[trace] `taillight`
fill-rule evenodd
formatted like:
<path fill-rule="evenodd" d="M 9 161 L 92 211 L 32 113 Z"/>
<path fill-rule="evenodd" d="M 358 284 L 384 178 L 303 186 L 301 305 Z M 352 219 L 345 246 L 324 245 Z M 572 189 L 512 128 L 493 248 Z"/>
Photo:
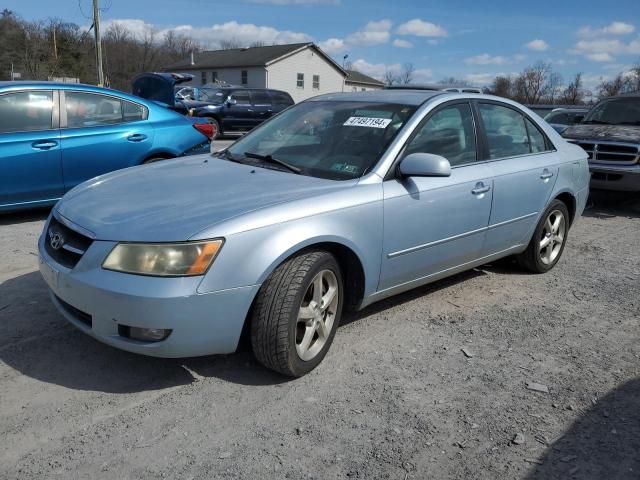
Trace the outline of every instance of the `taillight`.
<path fill-rule="evenodd" d="M 212 139 L 214 132 L 214 128 L 213 124 L 209 123 L 200 123 L 196 124 L 193 124 L 193 127 L 208 138 L 208 139 Z"/>

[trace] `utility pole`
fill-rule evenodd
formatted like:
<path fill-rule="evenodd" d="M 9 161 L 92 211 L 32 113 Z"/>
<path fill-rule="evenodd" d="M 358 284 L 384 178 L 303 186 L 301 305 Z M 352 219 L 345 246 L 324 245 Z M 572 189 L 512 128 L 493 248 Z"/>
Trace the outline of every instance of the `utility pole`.
<path fill-rule="evenodd" d="M 93 0 L 93 18 L 95 39 L 96 53 L 96 57 L 97 79 L 98 86 L 104 86 L 104 77 L 102 59 L 102 53 L 100 32 L 99 21 L 100 23 L 99 14 L 99 9 L 98 0 Z"/>

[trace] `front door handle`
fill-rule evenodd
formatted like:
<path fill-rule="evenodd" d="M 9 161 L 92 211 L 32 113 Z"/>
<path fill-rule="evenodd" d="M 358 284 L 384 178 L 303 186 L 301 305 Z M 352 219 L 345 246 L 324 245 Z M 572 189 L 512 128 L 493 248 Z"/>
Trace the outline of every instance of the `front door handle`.
<path fill-rule="evenodd" d="M 471 193 L 475 195 L 480 195 L 489 192 L 491 188 L 489 185 L 484 185 L 484 183 L 482 182 L 478 182 L 475 187 L 475 188 L 471 190 Z"/>
<path fill-rule="evenodd" d="M 140 142 L 146 139 L 147 137 L 146 135 L 140 134 L 132 134 L 126 137 L 128 141 L 133 142 Z"/>
<path fill-rule="evenodd" d="M 540 179 L 545 180 L 549 179 L 549 178 L 553 177 L 554 174 L 547 169 L 544 169 L 541 175 L 540 174 Z"/>
<path fill-rule="evenodd" d="M 53 148 L 57 146 L 59 142 L 53 141 L 37 141 L 32 143 L 32 148 L 42 150 L 48 150 Z"/>

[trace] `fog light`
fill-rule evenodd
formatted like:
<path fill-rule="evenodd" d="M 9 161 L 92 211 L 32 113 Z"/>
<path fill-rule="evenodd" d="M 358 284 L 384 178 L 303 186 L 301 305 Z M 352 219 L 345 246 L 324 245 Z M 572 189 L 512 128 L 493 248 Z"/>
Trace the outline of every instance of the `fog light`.
<path fill-rule="evenodd" d="M 146 328 L 132 327 L 124 325 L 118 325 L 118 331 L 119 335 L 131 339 L 146 342 L 158 342 L 164 340 L 171 334 L 172 330 L 170 329 L 160 329 Z"/>

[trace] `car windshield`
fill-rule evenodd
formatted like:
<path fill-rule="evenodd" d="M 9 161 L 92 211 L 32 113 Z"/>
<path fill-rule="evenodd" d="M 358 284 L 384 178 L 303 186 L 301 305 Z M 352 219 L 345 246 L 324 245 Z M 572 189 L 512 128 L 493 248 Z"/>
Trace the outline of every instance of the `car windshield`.
<path fill-rule="evenodd" d="M 210 88 L 201 88 L 199 91 L 199 96 L 198 100 L 215 104 L 222 104 L 225 100 L 227 95 L 224 91 L 220 89 Z"/>
<path fill-rule="evenodd" d="M 283 168 L 272 160 L 275 159 L 294 167 L 302 174 L 336 180 L 346 180 L 360 177 L 369 171 L 378 161 L 397 133 L 416 110 L 416 106 L 382 103 L 333 101 L 311 101 L 299 104 L 278 115 L 231 146 L 226 153 L 229 158 L 270 168 Z M 265 158 L 270 161 L 260 161 L 258 157 Z"/>
<path fill-rule="evenodd" d="M 640 97 L 629 97 L 627 98 L 620 98 L 603 101 L 594 107 L 585 118 L 583 123 L 614 125 L 640 125 Z"/>

